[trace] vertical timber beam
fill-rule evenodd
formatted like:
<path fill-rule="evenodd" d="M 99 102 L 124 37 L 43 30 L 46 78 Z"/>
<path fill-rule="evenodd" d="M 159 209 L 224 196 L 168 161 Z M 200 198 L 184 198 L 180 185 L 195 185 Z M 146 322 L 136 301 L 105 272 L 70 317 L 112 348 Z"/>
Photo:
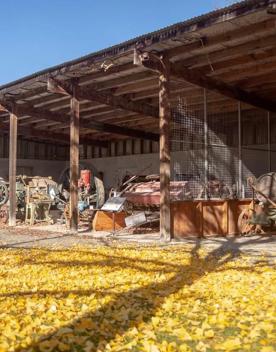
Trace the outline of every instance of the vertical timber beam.
<path fill-rule="evenodd" d="M 160 239 L 164 241 L 171 241 L 171 225 L 170 202 L 170 132 L 171 111 L 169 99 L 170 95 L 169 87 L 170 75 L 170 62 L 165 58 L 163 60 L 163 68 L 159 75 L 159 110 L 160 118 L 159 116 L 160 139 Z"/>
<path fill-rule="evenodd" d="M 152 52 L 143 52 L 139 48 L 134 50 L 134 65 L 141 65 L 158 73 L 159 77 L 159 125 L 160 135 L 159 139 L 160 157 L 160 241 L 170 241 L 172 237 L 171 220 L 170 197 L 170 179 L 171 175 L 170 164 L 170 124 L 171 120 L 170 97 L 170 76 L 171 64 L 168 57 L 163 54 L 156 54 Z"/>
<path fill-rule="evenodd" d="M 267 112 L 267 126 L 268 142 L 268 172 L 271 172 L 271 119 L 270 112 Z"/>
<path fill-rule="evenodd" d="M 241 107 L 241 103 L 239 100 L 238 105 L 238 197 L 243 197 L 242 176 L 242 120 Z"/>
<path fill-rule="evenodd" d="M 16 226 L 16 210 L 17 206 L 16 197 L 16 175 L 17 153 L 17 118 L 16 113 L 13 106 L 10 116 L 10 127 L 9 150 L 9 226 Z"/>
<path fill-rule="evenodd" d="M 70 231 L 74 233 L 78 233 L 78 189 L 79 167 L 79 122 L 80 118 L 79 109 L 79 102 L 76 97 L 77 93 L 77 87 L 73 84 L 72 90 L 71 105 L 70 133 Z"/>

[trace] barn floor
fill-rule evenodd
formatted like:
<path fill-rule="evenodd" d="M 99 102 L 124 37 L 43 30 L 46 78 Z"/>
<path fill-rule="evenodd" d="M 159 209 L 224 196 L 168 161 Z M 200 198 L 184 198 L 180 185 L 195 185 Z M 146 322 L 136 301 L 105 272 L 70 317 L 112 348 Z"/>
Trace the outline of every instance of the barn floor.
<path fill-rule="evenodd" d="M 255 255 L 261 255 L 265 254 L 271 256 L 271 258 L 276 258 L 276 236 L 225 237 L 200 238 L 191 237 L 178 240 L 174 240 L 169 244 L 162 244 L 159 239 L 159 233 L 135 234 L 124 232 L 117 232 L 114 236 L 109 232 L 92 232 L 85 229 L 81 229 L 78 235 L 72 235 L 61 225 L 42 225 L 38 226 L 19 226 L 13 229 L 6 227 L 0 229 L 0 248 L 4 248 L 11 247 L 15 248 L 20 247 L 57 247 L 66 248 L 74 246 L 87 246 L 104 245 L 111 246 L 116 243 L 130 243 L 144 246 L 148 245 L 169 246 L 185 244 L 193 247 L 196 245 L 204 249 L 212 250 L 221 248 L 224 251 L 231 251 L 239 253 L 245 253 Z"/>

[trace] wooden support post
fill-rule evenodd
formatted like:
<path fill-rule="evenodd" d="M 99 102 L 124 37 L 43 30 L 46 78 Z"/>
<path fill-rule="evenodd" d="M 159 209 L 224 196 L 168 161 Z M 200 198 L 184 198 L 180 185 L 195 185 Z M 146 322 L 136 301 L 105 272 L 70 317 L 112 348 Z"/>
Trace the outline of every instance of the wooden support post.
<path fill-rule="evenodd" d="M 16 210 L 17 206 L 16 195 L 16 175 L 17 153 L 17 117 L 14 110 L 10 114 L 10 128 L 9 151 L 9 226 L 16 226 Z"/>
<path fill-rule="evenodd" d="M 76 97 L 76 91 L 77 87 L 73 85 L 73 90 L 71 100 L 71 109 L 70 132 L 70 230 L 75 233 L 79 232 L 78 231 L 78 189 L 79 167 L 79 120 L 80 116 L 79 111 L 79 102 Z"/>
<path fill-rule="evenodd" d="M 171 230 L 170 207 L 170 128 L 171 112 L 169 98 L 169 84 L 170 74 L 169 70 L 170 66 L 169 61 L 165 59 L 163 62 L 163 68 L 160 72 L 159 79 L 159 111 L 160 117 L 159 121 L 160 131 L 160 236 L 161 240 L 166 241 L 171 241 Z"/>
<path fill-rule="evenodd" d="M 271 172 L 271 119 L 270 112 L 267 112 L 267 132 L 268 136 L 267 141 L 268 157 L 268 172 Z"/>
<path fill-rule="evenodd" d="M 170 241 L 172 237 L 171 225 L 170 194 L 170 129 L 171 113 L 169 97 L 170 99 L 170 77 L 171 65 L 168 57 L 163 55 L 160 56 L 154 53 L 146 52 L 142 52 L 139 50 L 134 50 L 134 65 L 142 65 L 145 67 L 158 72 L 159 76 L 159 126 L 160 134 L 159 138 L 160 150 L 160 239 L 163 241 Z"/>

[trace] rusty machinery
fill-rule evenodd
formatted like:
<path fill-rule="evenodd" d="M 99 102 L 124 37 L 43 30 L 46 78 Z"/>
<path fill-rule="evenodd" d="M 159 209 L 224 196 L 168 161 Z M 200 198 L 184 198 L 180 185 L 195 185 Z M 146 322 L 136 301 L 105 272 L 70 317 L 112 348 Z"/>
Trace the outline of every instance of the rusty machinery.
<path fill-rule="evenodd" d="M 105 201 L 105 190 L 103 182 L 101 178 L 96 175 L 92 170 L 84 168 L 80 168 L 80 177 L 78 181 L 78 191 L 79 196 L 78 207 L 80 220 L 91 222 L 96 210 L 101 208 Z M 69 210 L 70 186 L 70 169 L 68 168 L 63 171 L 63 172 L 60 178 L 59 191 L 60 196 L 65 202 L 64 213 L 67 225 L 69 222 L 70 213 Z"/>
<path fill-rule="evenodd" d="M 143 209 L 154 210 L 159 208 L 160 204 L 160 175 L 134 175 L 132 176 L 127 176 L 123 179 L 122 184 L 117 192 L 112 190 L 110 195 L 118 194 L 127 198 L 127 209 Z M 234 190 L 222 181 L 218 180 L 215 178 L 211 178 L 205 186 L 199 179 L 186 177 L 186 180 L 176 181 L 170 181 L 170 195 L 172 201 L 199 199 L 232 199 L 236 196 Z"/>
<path fill-rule="evenodd" d="M 50 209 L 55 209 L 60 211 L 68 222 L 69 217 L 68 207 L 70 194 L 69 191 L 70 184 L 69 169 L 66 169 L 62 175 L 60 184 L 56 183 L 51 177 L 29 176 L 16 176 L 17 217 L 23 221 L 32 225 L 37 222 L 44 221 L 53 224 L 53 220 L 50 215 Z M 80 170 L 80 177 L 78 185 L 79 191 L 79 201 L 78 206 L 81 220 L 86 218 L 89 219 L 94 213 L 93 209 L 97 209 L 101 207 L 105 200 L 105 192 L 103 183 L 101 179 L 93 175 L 92 170 Z M 0 221 L 5 224 L 8 219 L 9 184 L 0 178 Z"/>
<path fill-rule="evenodd" d="M 147 223 L 150 223 L 159 221 L 160 195 L 160 175 L 126 175 L 123 179 L 121 185 L 118 190 L 111 190 L 110 197 L 122 197 L 126 198 L 124 205 L 124 210 L 128 215 L 135 216 L 143 213 Z M 232 199 L 236 197 L 234 187 L 229 187 L 226 183 L 211 176 L 207 184 L 201 183 L 200 176 L 196 177 L 193 175 L 186 174 L 181 176 L 179 181 L 170 181 L 170 195 L 171 201 L 189 200 L 198 199 Z"/>
<path fill-rule="evenodd" d="M 28 223 L 33 224 L 38 221 L 51 221 L 49 214 L 50 208 L 54 201 L 52 194 L 54 189 L 57 189 L 57 184 L 49 177 L 31 177 L 20 175 L 16 177 L 16 192 L 17 214 L 17 218 L 24 220 Z M 6 223 L 8 219 L 9 193 L 9 184 L 2 179 L 0 182 L 0 215 L 2 223 Z"/>
<path fill-rule="evenodd" d="M 276 172 L 272 172 L 263 175 L 256 179 L 252 177 L 248 178 L 247 182 L 249 186 L 252 190 L 252 200 L 249 206 L 244 209 L 239 216 L 238 223 L 238 227 L 242 235 L 243 234 L 251 234 L 258 233 L 262 234 L 269 233 L 275 233 L 276 227 Z"/>

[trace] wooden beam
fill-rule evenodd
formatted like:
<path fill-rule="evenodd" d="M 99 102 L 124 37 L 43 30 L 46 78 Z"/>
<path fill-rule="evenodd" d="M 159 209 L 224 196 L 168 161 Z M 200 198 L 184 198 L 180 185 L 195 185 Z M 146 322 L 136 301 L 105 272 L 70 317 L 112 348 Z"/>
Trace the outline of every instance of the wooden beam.
<path fill-rule="evenodd" d="M 223 47 L 215 51 L 208 53 L 201 53 L 195 56 L 191 56 L 183 60 L 183 64 L 191 69 L 195 69 L 195 68 L 199 69 L 199 67 L 204 66 L 208 63 L 212 65 L 212 64 L 233 58 L 237 58 L 248 54 L 253 55 L 260 52 L 264 52 L 264 50 L 275 47 L 275 33 L 267 37 L 258 39 L 254 39 L 238 45 L 232 46 L 228 48 Z"/>
<path fill-rule="evenodd" d="M 49 132 L 46 130 L 34 129 L 36 128 L 23 127 L 19 126 L 18 136 L 19 135 L 21 135 L 25 137 L 30 137 L 37 138 L 42 140 L 51 141 L 55 141 L 56 143 L 60 142 L 60 144 L 67 145 L 70 143 L 70 136 L 62 133 Z M 80 143 L 82 144 L 98 146 L 103 148 L 107 148 L 109 144 L 105 141 L 97 140 L 88 136 L 88 135 L 83 136 L 85 137 L 80 137 Z M 8 131 L 10 127 L 6 124 L 0 122 L 0 129 L 3 131 Z"/>
<path fill-rule="evenodd" d="M 240 88 L 226 83 L 217 79 L 209 77 L 204 76 L 200 71 L 192 70 L 186 68 L 180 63 L 176 64 L 171 64 L 171 76 L 199 86 L 221 94 L 228 97 L 251 105 L 256 107 L 274 112 L 276 112 L 276 102 L 272 101 L 261 98 L 257 95 L 253 93 L 250 93 Z"/>
<path fill-rule="evenodd" d="M 91 121 L 87 121 L 82 119 L 81 124 L 82 128 L 115 134 L 136 138 L 157 141 L 160 135 L 150 132 L 144 132 L 143 130 L 135 129 L 130 128 L 116 125 L 103 123 L 95 120 Z M 42 118 L 46 120 L 57 122 L 67 125 L 69 125 L 69 116 L 55 112 L 52 112 L 44 109 L 38 108 L 34 108 L 29 104 L 15 104 L 18 112 L 18 116 L 32 116 L 40 119 Z M 0 103 L 5 107 L 10 108 L 10 102 L 1 101 Z"/>
<path fill-rule="evenodd" d="M 17 117 L 15 113 L 14 108 L 10 115 L 10 127 L 9 150 L 9 226 L 16 226 L 16 212 L 17 208 L 16 189 L 16 176 L 17 154 Z"/>
<path fill-rule="evenodd" d="M 276 21 L 274 18 L 268 20 L 239 27 L 233 30 L 224 32 L 214 36 L 199 38 L 201 39 L 196 42 L 176 47 L 169 50 L 167 54 L 170 58 L 184 54 L 188 55 L 193 52 L 202 49 L 210 51 L 211 50 L 218 45 L 230 45 L 228 44 L 234 41 L 238 41 L 240 43 L 247 40 L 248 42 L 248 37 L 255 35 L 256 32 L 259 35 L 264 34 L 268 32 L 276 30 Z"/>
<path fill-rule="evenodd" d="M 79 103 L 77 99 L 77 87 L 73 85 L 71 101 L 71 108 L 70 131 L 70 210 L 70 230 L 74 233 L 78 233 L 78 190 L 79 168 L 79 129 L 80 124 Z"/>
<path fill-rule="evenodd" d="M 267 110 L 272 112 L 276 112 L 276 103 L 273 101 L 265 99 L 260 97 L 254 93 L 250 93 L 238 87 L 229 84 L 214 78 L 205 76 L 200 70 L 191 70 L 184 66 L 182 62 L 177 63 L 170 63 L 170 69 L 171 77 L 190 83 L 209 90 L 214 91 L 227 97 L 233 99 L 237 100 L 256 107 L 262 109 Z M 158 62 L 158 55 L 145 52 L 143 53 L 136 51 L 134 53 L 134 62 L 139 65 L 140 63 L 149 69 L 156 71 L 162 69 L 162 65 Z"/>
<path fill-rule="evenodd" d="M 92 88 L 78 87 L 78 99 L 92 101 L 107 105 L 124 110 L 126 110 L 137 113 L 147 116 L 158 118 L 158 109 L 150 105 L 145 103 L 133 102 L 130 98 L 122 96 L 118 97 L 111 94 L 100 92 Z M 70 84 L 67 82 L 58 82 L 52 79 L 48 79 L 48 90 L 53 93 L 69 94 L 70 95 L 72 94 Z M 67 93 L 61 93 L 62 91 Z"/>
<path fill-rule="evenodd" d="M 164 241 L 171 241 L 171 230 L 170 207 L 170 123 L 171 119 L 170 96 L 170 71 L 171 65 L 168 57 L 149 53 L 140 54 L 136 50 L 134 53 L 134 64 L 142 65 L 159 73 L 159 127 L 160 137 L 159 141 L 160 151 L 160 239 Z"/>
<path fill-rule="evenodd" d="M 159 109 L 160 117 L 159 121 L 160 137 L 160 236 L 162 240 L 167 241 L 171 241 L 171 230 L 170 207 L 170 128 L 171 112 L 169 100 L 169 95 L 170 65 L 168 60 L 165 57 L 163 61 L 164 64 L 163 69 L 160 73 L 159 80 Z"/>

